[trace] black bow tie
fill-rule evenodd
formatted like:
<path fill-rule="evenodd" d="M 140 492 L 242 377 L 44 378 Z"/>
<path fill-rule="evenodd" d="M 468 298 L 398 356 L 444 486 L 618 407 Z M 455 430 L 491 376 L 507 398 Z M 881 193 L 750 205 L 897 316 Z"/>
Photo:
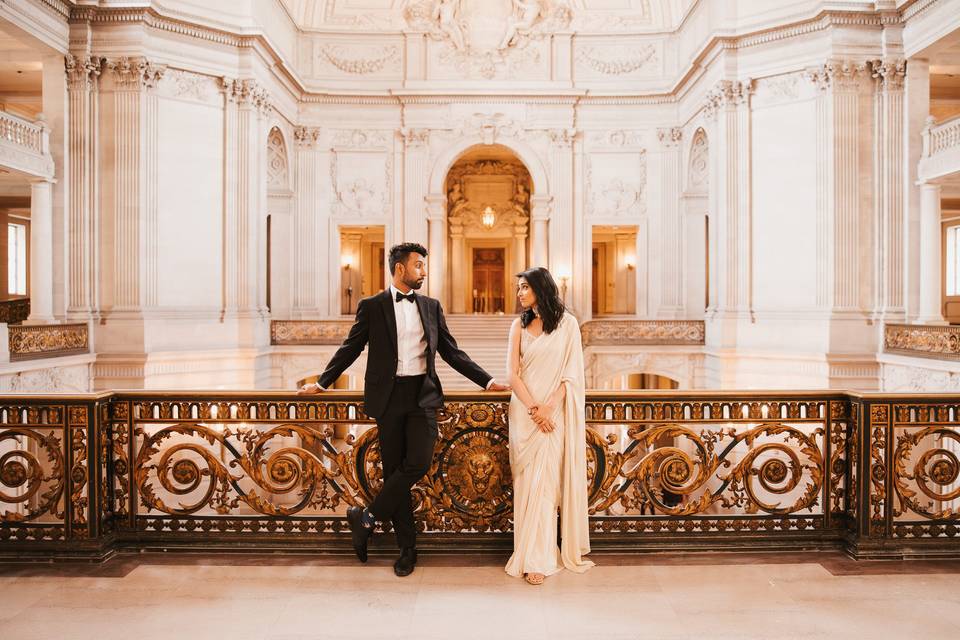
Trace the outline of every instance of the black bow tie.
<path fill-rule="evenodd" d="M 395 295 L 395 301 L 399 303 L 402 299 L 410 302 L 415 302 L 415 293 L 411 292 L 410 294 L 406 295 L 403 294 L 398 291 Z"/>

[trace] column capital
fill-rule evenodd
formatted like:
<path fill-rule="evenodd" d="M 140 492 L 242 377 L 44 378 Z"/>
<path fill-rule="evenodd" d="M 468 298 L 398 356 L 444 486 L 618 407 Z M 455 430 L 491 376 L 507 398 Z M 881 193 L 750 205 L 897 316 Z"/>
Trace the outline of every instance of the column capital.
<path fill-rule="evenodd" d="M 253 79 L 237 79 L 224 76 L 220 78 L 221 89 L 228 103 L 235 103 L 241 106 L 256 108 L 262 115 L 267 115 L 272 109 L 269 93 L 260 83 Z"/>
<path fill-rule="evenodd" d="M 399 132 L 402 137 L 406 147 L 424 147 L 429 144 L 430 134 L 430 130 L 422 128 L 401 128 Z"/>
<path fill-rule="evenodd" d="M 682 129 L 678 127 L 672 127 L 670 128 L 661 128 L 657 130 L 657 136 L 660 143 L 664 148 L 672 148 L 677 147 L 682 138 Z"/>
<path fill-rule="evenodd" d="M 155 64 L 143 57 L 137 56 L 132 57 L 122 56 L 121 57 L 105 59 L 104 66 L 109 71 L 112 78 L 117 87 L 123 89 L 152 89 L 156 87 L 166 71 L 167 66 Z"/>
<path fill-rule="evenodd" d="M 824 64 L 806 69 L 804 75 L 819 91 L 824 92 L 831 89 L 838 90 L 855 90 L 861 77 L 866 77 L 867 64 L 863 62 L 856 62 L 848 60 L 828 60 Z"/>
<path fill-rule="evenodd" d="M 906 60 L 902 58 L 891 58 L 887 59 L 870 61 L 871 69 L 873 78 L 877 79 L 882 90 L 887 91 L 900 91 L 903 89 L 906 72 Z"/>
<path fill-rule="evenodd" d="M 299 126 L 294 129 L 294 140 L 298 147 L 307 148 L 315 148 L 319 143 L 322 133 L 322 127 L 315 127 Z"/>
<path fill-rule="evenodd" d="M 94 86 L 104 67 L 106 59 L 98 56 L 82 55 L 68 55 L 64 57 L 68 88 L 72 90 L 89 90 Z"/>
<path fill-rule="evenodd" d="M 705 116 L 709 119 L 714 119 L 721 108 L 726 107 L 733 107 L 749 104 L 749 100 L 754 90 L 754 81 L 750 78 L 743 80 L 720 80 L 707 94 L 703 108 Z"/>
<path fill-rule="evenodd" d="M 561 129 L 551 129 L 547 131 L 551 141 L 554 146 L 563 148 L 570 147 L 578 134 L 578 130 L 575 128 L 565 128 Z"/>

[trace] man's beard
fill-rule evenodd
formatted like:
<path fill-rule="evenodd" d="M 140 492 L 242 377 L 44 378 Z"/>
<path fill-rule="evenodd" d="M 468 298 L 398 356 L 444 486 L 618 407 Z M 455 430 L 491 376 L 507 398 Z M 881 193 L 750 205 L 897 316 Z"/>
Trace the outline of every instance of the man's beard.
<path fill-rule="evenodd" d="M 404 279 L 404 284 L 408 287 L 413 290 L 419 290 L 423 283 L 423 279 Z"/>

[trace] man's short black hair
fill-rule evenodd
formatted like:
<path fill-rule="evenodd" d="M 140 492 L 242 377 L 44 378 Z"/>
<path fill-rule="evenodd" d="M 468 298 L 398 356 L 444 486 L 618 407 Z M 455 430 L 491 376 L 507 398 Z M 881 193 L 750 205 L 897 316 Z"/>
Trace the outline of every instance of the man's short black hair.
<path fill-rule="evenodd" d="M 417 243 L 402 243 L 391 247 L 389 254 L 389 269 L 391 274 L 394 274 L 396 265 L 400 263 L 405 263 L 411 253 L 416 253 L 425 257 L 428 255 L 426 248 Z"/>

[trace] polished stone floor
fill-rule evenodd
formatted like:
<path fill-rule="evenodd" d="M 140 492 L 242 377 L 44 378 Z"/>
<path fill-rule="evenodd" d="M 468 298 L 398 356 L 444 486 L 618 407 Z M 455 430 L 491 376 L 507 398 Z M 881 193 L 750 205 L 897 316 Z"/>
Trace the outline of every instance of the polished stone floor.
<path fill-rule="evenodd" d="M 290 640 L 353 638 L 533 639 L 800 638 L 960 638 L 960 561 L 855 562 L 835 553 L 595 556 L 599 566 L 582 576 L 565 573 L 547 579 L 543 587 L 533 587 L 502 573 L 505 557 L 424 555 L 415 574 L 402 580 L 392 574 L 390 557 L 376 557 L 364 566 L 347 557 L 311 556 L 236 556 L 144 555 L 122 556 L 102 565 L 0 565 L 0 638 L 40 640 L 212 638 Z"/>

